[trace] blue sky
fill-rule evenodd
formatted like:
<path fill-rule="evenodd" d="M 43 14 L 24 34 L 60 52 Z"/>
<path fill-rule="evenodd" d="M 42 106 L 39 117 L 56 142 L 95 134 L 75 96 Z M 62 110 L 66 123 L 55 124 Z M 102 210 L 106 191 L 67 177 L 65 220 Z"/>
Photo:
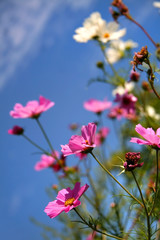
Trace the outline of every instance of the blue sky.
<path fill-rule="evenodd" d="M 0 200 L 1 212 L 1 227 L 0 234 L 2 239 L 31 240 L 40 239 L 40 229 L 36 227 L 28 220 L 32 216 L 45 223 L 51 224 L 50 219 L 42 212 L 49 200 L 45 192 L 45 188 L 52 185 L 55 181 L 52 172 L 48 170 L 40 172 L 35 172 L 33 166 L 40 159 L 40 155 L 34 154 L 36 149 L 20 137 L 9 136 L 6 131 L 14 125 L 19 125 L 24 127 L 28 136 L 46 146 L 46 144 L 39 132 L 38 128 L 33 120 L 12 119 L 9 115 L 9 111 L 13 109 L 14 104 L 18 102 L 25 105 L 28 100 L 38 100 L 40 94 L 50 99 L 56 103 L 54 107 L 42 115 L 41 121 L 53 143 L 55 149 L 60 150 L 60 144 L 66 144 L 71 134 L 67 126 L 72 122 L 76 122 L 83 124 L 96 120 L 93 114 L 83 109 L 83 102 L 91 97 L 99 99 L 110 98 L 111 94 L 108 90 L 107 85 L 98 84 L 94 84 L 87 88 L 87 82 L 90 78 L 100 75 L 99 71 L 96 69 L 95 64 L 98 60 L 103 60 L 103 57 L 94 43 L 80 44 L 75 42 L 72 37 L 76 28 L 82 25 L 82 23 L 93 11 L 99 11 L 104 19 L 108 21 L 112 20 L 108 10 L 110 1 L 100 0 L 27 0 L 6 0 L 0 2 L 0 53 L 1 57 L 0 66 L 0 80 L 1 138 L 1 166 L 0 171 L 2 195 Z M 160 16 L 157 9 L 152 6 L 153 1 L 149 0 L 141 1 L 136 1 L 128 0 L 127 2 L 132 14 L 148 31 L 152 35 L 156 42 L 160 41 L 160 33 L 159 26 Z M 127 34 L 124 39 L 132 39 L 139 43 L 139 47 L 148 45 L 149 51 L 153 52 L 154 48 L 140 30 L 136 26 L 121 17 L 120 21 L 121 27 L 127 27 Z"/>

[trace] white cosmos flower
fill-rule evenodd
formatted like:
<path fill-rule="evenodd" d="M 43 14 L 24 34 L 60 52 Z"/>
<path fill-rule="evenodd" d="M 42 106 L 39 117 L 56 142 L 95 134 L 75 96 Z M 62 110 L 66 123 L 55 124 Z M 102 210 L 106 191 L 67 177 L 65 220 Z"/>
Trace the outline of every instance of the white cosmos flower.
<path fill-rule="evenodd" d="M 154 2 L 153 3 L 154 8 L 155 7 L 160 8 L 160 2 L 156 2 L 158 1 Z"/>
<path fill-rule="evenodd" d="M 107 23 L 106 21 L 102 19 L 100 14 L 99 12 L 95 12 L 91 14 L 89 18 L 85 19 L 84 24 L 83 22 L 83 27 L 77 28 L 75 31 L 76 34 L 72 37 L 78 42 L 86 42 L 93 39 L 93 38 L 97 38 L 100 41 L 104 43 L 106 43 L 111 40 L 115 40 L 125 35 L 126 31 L 126 29 L 124 29 L 118 30 L 119 25 L 115 22 L 111 22 Z"/>
<path fill-rule="evenodd" d="M 125 82 L 124 86 L 118 86 L 117 88 L 112 91 L 112 95 L 115 96 L 117 94 L 122 95 L 126 92 L 130 92 L 134 89 L 135 85 L 133 82 Z"/>
<path fill-rule="evenodd" d="M 158 114 L 156 113 L 154 108 L 153 107 L 148 105 L 146 108 L 146 112 L 148 116 L 155 119 L 156 120 L 160 120 L 160 114 Z"/>
<path fill-rule="evenodd" d="M 125 41 L 119 40 L 116 40 L 112 41 L 109 48 L 107 49 L 105 54 L 108 62 L 112 64 L 118 61 L 125 56 L 124 55 L 125 50 L 129 50 L 138 46 L 138 44 L 137 43 L 132 41 L 132 40 Z"/>

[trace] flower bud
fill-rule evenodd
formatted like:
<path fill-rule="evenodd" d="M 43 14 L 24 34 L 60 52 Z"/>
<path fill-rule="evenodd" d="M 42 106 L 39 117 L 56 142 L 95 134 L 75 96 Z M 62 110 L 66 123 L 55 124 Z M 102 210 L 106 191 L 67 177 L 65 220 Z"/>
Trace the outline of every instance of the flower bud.
<path fill-rule="evenodd" d="M 137 82 L 138 82 L 139 78 L 140 78 L 140 74 L 137 72 L 133 70 L 132 70 L 130 74 L 130 81 Z"/>
<path fill-rule="evenodd" d="M 8 130 L 8 134 L 15 135 L 22 135 L 24 131 L 25 130 L 21 127 L 16 125 L 17 126 L 15 126 L 11 129 Z"/>
<path fill-rule="evenodd" d="M 147 81 L 143 81 L 141 87 L 142 85 L 142 89 L 145 91 L 150 91 L 150 86 L 148 82 Z"/>
<path fill-rule="evenodd" d="M 138 167 L 143 167 L 141 166 L 145 163 L 140 163 L 139 165 L 138 161 L 140 160 L 141 156 L 140 157 L 140 152 L 129 152 L 125 154 L 126 161 L 125 161 L 123 165 L 126 171 L 131 171 Z"/>

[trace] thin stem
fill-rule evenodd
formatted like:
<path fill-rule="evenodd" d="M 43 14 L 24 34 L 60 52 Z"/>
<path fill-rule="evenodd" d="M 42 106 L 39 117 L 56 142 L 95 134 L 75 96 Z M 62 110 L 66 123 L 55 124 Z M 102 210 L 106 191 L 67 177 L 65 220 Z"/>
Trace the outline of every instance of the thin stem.
<path fill-rule="evenodd" d="M 154 86 L 154 81 L 155 77 L 153 73 L 152 67 L 150 63 L 149 58 L 147 62 L 147 63 L 150 69 L 150 73 L 148 73 L 148 80 L 152 89 L 154 93 L 157 97 L 159 100 L 160 98 L 160 96 L 157 92 Z"/>
<path fill-rule="evenodd" d="M 130 16 L 129 15 L 125 15 L 128 19 L 134 23 L 140 28 L 141 28 L 141 29 L 146 35 L 156 48 L 159 46 L 156 44 L 156 43 L 148 33 L 143 27 L 144 26 L 142 26 L 135 20 Z"/>
<path fill-rule="evenodd" d="M 121 240 L 123 239 L 116 236 L 112 235 L 111 235 L 107 233 L 101 231 L 96 228 L 96 226 L 93 226 L 86 221 L 80 214 L 77 210 L 76 208 L 73 208 L 76 213 L 80 218 L 83 222 L 84 223 L 89 227 L 95 231 L 102 234 L 107 236 L 110 237 Z"/>
<path fill-rule="evenodd" d="M 149 215 L 151 215 L 154 209 L 157 197 L 158 193 L 157 195 L 158 190 L 158 186 L 159 176 L 158 177 L 159 173 L 159 168 L 158 164 L 159 166 L 158 161 L 159 163 L 158 159 L 159 161 L 158 157 L 158 153 L 159 149 L 156 149 L 156 163 L 157 167 L 156 176 L 156 181 L 155 192 L 156 190 L 154 200 L 151 211 L 150 211 Z"/>
<path fill-rule="evenodd" d="M 47 135 L 40 122 L 38 118 L 35 119 L 43 134 L 52 152 L 53 150 L 54 152 L 54 150 L 50 141 Z"/>
<path fill-rule="evenodd" d="M 143 195 L 137 180 L 135 175 L 133 171 L 131 171 L 132 174 L 137 186 L 142 200 L 144 207 L 147 219 L 148 234 L 148 240 L 152 239 L 151 238 L 150 225 L 150 220 L 147 208 L 144 200 Z"/>
<path fill-rule="evenodd" d="M 128 240 L 129 237 L 133 229 L 137 223 L 138 220 L 142 210 L 142 207 L 140 207 L 138 212 L 137 213 L 135 218 L 131 225 L 131 227 L 129 229 L 127 234 L 125 235 L 124 240 Z"/>
<path fill-rule="evenodd" d="M 100 163 L 100 162 L 92 152 L 91 153 L 91 154 L 102 168 L 112 177 L 112 180 L 113 178 L 115 182 L 116 181 L 121 187 L 122 188 L 137 202 L 143 207 L 145 206 L 136 198 L 120 183 L 109 171 L 105 168 L 105 166 Z"/>
<path fill-rule="evenodd" d="M 46 150 L 42 148 L 34 142 L 28 137 L 24 134 L 21 135 L 29 142 L 37 148 L 41 150 L 43 152 L 48 155 L 50 155 Z"/>

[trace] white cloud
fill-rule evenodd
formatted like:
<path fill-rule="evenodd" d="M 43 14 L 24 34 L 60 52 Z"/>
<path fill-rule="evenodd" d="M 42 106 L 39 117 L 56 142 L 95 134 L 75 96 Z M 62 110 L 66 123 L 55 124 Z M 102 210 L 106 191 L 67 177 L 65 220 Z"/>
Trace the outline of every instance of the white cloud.
<path fill-rule="evenodd" d="M 1 24 L 0 33 L 0 89 L 2 89 L 5 84 L 10 78 L 21 63 L 25 61 L 26 56 L 33 51 L 34 47 L 36 47 L 41 34 L 44 30 L 47 23 L 52 14 L 60 8 L 58 7 L 69 7 L 75 10 L 88 7 L 94 0 L 26 0 L 7 0 L 3 1 L 0 1 L 0 26 Z"/>

